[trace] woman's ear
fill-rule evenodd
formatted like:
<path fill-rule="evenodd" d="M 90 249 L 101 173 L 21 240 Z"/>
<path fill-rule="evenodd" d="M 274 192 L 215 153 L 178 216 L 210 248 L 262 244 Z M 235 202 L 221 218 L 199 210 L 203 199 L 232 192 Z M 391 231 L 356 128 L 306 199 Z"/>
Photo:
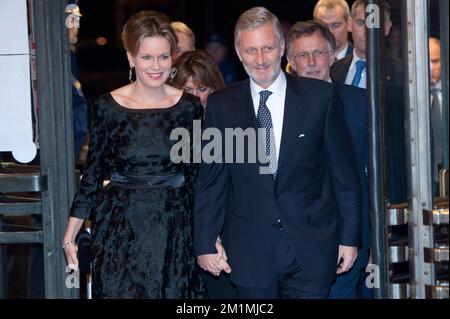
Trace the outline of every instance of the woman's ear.
<path fill-rule="evenodd" d="M 130 52 L 127 51 L 127 56 L 129 63 L 130 68 L 133 68 L 135 65 L 135 57 L 132 56 Z"/>

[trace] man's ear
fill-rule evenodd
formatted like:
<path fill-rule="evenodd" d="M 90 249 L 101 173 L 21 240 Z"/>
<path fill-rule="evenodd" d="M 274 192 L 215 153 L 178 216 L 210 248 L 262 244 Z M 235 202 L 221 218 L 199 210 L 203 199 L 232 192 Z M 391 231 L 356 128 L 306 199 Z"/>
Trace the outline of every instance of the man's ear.
<path fill-rule="evenodd" d="M 237 46 L 239 45 L 235 45 L 235 50 L 238 57 L 241 62 L 242 62 L 242 59 L 239 47 Z"/>
<path fill-rule="evenodd" d="M 392 22 L 390 19 L 389 21 L 385 21 L 385 36 L 386 38 L 389 34 L 392 27 Z"/>
<path fill-rule="evenodd" d="M 352 32 L 352 24 L 353 20 L 351 16 L 349 16 L 348 21 L 348 32 Z"/>
<path fill-rule="evenodd" d="M 296 72 L 297 72 L 296 65 L 292 58 L 291 59 L 291 55 L 289 54 L 285 55 L 287 56 L 287 60 L 289 64 L 289 67 L 295 71 Z"/>
<path fill-rule="evenodd" d="M 334 62 L 336 58 L 336 54 L 337 53 L 333 52 L 329 54 L 329 65 L 331 66 Z"/>
<path fill-rule="evenodd" d="M 283 38 L 280 42 L 281 56 L 283 56 L 285 52 L 285 41 Z"/>

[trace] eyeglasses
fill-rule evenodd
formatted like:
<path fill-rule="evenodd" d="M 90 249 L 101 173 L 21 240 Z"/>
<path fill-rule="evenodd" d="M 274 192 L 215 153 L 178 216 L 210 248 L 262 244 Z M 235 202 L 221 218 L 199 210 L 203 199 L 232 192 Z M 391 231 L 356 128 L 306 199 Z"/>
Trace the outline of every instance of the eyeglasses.
<path fill-rule="evenodd" d="M 247 54 L 252 56 L 256 55 L 259 52 L 264 55 L 269 54 L 273 52 L 279 47 L 280 43 L 279 43 L 275 46 L 265 46 L 259 49 L 252 47 L 245 50 L 243 51 Z"/>
<path fill-rule="evenodd" d="M 292 57 L 297 60 L 297 59 L 303 61 L 308 60 L 311 55 L 315 58 L 318 59 L 324 58 L 329 54 L 332 52 L 329 50 L 315 50 L 311 52 L 307 52 L 305 51 L 298 54 L 292 55 L 290 56 Z"/>

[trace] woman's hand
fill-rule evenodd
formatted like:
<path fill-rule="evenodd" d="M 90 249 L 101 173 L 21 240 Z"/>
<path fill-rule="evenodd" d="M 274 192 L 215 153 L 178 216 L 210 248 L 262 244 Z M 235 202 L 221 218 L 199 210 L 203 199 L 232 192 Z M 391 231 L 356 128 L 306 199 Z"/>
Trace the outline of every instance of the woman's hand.
<path fill-rule="evenodd" d="M 63 247 L 64 251 L 67 261 L 69 269 L 73 269 L 73 270 L 77 271 L 79 270 L 78 265 L 79 264 L 77 256 L 78 249 L 77 245 L 73 242 L 68 242 L 63 244 Z"/>
<path fill-rule="evenodd" d="M 75 238 L 82 226 L 85 220 L 74 217 L 70 217 L 66 231 L 64 236 L 63 247 L 64 251 L 67 261 L 69 269 L 72 269 L 76 271 L 79 270 L 79 264 L 78 260 L 77 255 L 78 248 L 75 242 Z"/>

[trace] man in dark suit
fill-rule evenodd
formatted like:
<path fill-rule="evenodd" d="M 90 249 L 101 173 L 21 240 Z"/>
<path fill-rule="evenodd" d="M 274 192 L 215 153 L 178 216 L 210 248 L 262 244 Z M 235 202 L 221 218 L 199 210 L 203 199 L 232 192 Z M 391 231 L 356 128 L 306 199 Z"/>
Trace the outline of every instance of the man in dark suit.
<path fill-rule="evenodd" d="M 386 142 L 388 151 L 387 156 L 388 181 L 387 194 L 390 204 L 395 204 L 407 202 L 406 175 L 405 136 L 404 123 L 403 86 L 402 61 L 395 55 L 385 52 L 384 56 L 385 58 L 384 62 L 386 94 L 386 119 L 385 128 Z M 366 89 L 366 34 L 365 5 L 364 0 L 357 0 L 352 4 L 351 11 L 350 28 L 352 32 L 352 36 L 354 45 L 354 53 L 341 60 L 337 61 L 332 65 L 331 72 L 331 77 L 333 81 L 341 84 L 347 84 Z M 391 10 L 389 3 L 384 0 L 384 22 L 385 36 L 388 36 L 392 27 Z"/>
<path fill-rule="evenodd" d="M 279 20 L 265 8 L 255 7 L 243 13 L 238 19 L 235 30 L 235 49 L 250 79 L 239 82 L 209 96 L 203 132 L 219 130 L 223 137 L 226 129 L 244 130 L 248 137 L 244 145 L 245 160 L 237 163 L 238 154 L 233 153 L 233 162 L 225 161 L 230 149 L 240 152 L 225 142 L 225 155 L 214 149 L 215 161 L 202 161 L 197 179 L 194 219 L 194 240 L 199 266 L 217 276 L 222 271 L 231 272 L 231 280 L 236 284 L 240 298 L 326 298 L 335 274 L 349 271 L 357 258 L 357 246 L 361 243 L 360 226 L 361 197 L 355 156 L 349 131 L 345 123 L 341 102 L 333 86 L 325 82 L 306 78 L 297 79 L 281 71 L 281 60 L 285 45 Z M 261 147 L 269 165 L 262 170 L 261 163 L 252 161 L 249 155 L 256 148 L 250 136 L 259 128 L 263 131 Z M 226 212 L 229 211 L 228 244 L 224 249 L 218 238 L 224 223 Z"/>
<path fill-rule="evenodd" d="M 432 147 L 433 152 L 432 154 L 433 164 L 432 168 L 433 180 L 433 196 L 439 196 L 439 171 L 443 168 L 444 156 L 444 143 L 443 128 L 442 89 L 441 76 L 442 72 L 441 61 L 441 47 L 440 40 L 434 37 L 429 37 L 429 51 L 430 73 L 430 115 L 431 125 Z"/>
<path fill-rule="evenodd" d="M 340 60 L 336 61 L 331 68 L 331 77 L 335 82 L 345 84 L 351 85 L 365 89 L 366 87 L 366 22 L 365 9 L 366 9 L 364 0 L 356 0 L 351 7 L 351 16 L 349 20 L 349 24 L 354 45 L 353 53 Z M 389 33 L 392 26 L 392 22 L 390 18 L 390 6 L 385 0 L 384 4 L 385 32 L 386 37 Z M 401 78 L 398 72 L 392 72 L 387 68 L 387 80 L 396 83 L 401 83 Z"/>
<path fill-rule="evenodd" d="M 388 151 L 386 156 L 388 183 L 387 194 L 390 204 L 394 204 L 406 202 L 406 171 L 405 148 L 405 138 L 402 87 L 402 62 L 396 56 L 385 54 L 385 67 L 386 77 L 384 82 L 386 85 L 386 109 L 385 138 Z M 366 89 L 366 12 L 366 8 L 364 0 L 357 0 L 352 5 L 351 10 L 350 29 L 351 29 L 354 46 L 354 53 L 341 60 L 337 61 L 332 65 L 331 72 L 331 77 L 335 83 L 346 84 L 361 88 Z M 384 0 L 384 26 L 385 36 L 389 35 L 392 26 L 391 15 L 391 9 L 388 2 Z M 372 298 L 372 291 L 362 284 L 361 289 L 362 293 L 367 299 Z"/>
<path fill-rule="evenodd" d="M 367 147 L 368 141 L 367 118 L 367 111 L 364 90 L 353 86 L 336 84 L 338 91 L 343 102 L 346 123 L 350 130 L 356 154 L 362 197 L 363 209 L 361 210 L 363 242 L 358 251 L 358 257 L 353 267 L 349 272 L 339 275 L 330 290 L 329 298 L 356 298 L 359 279 L 362 275 L 369 259 L 370 239 L 370 223 L 367 176 L 366 172 L 367 164 Z M 296 76 L 302 76 L 330 82 L 330 68 L 335 59 L 335 38 L 326 25 L 316 21 L 296 22 L 288 33 L 286 43 L 288 60 Z"/>

